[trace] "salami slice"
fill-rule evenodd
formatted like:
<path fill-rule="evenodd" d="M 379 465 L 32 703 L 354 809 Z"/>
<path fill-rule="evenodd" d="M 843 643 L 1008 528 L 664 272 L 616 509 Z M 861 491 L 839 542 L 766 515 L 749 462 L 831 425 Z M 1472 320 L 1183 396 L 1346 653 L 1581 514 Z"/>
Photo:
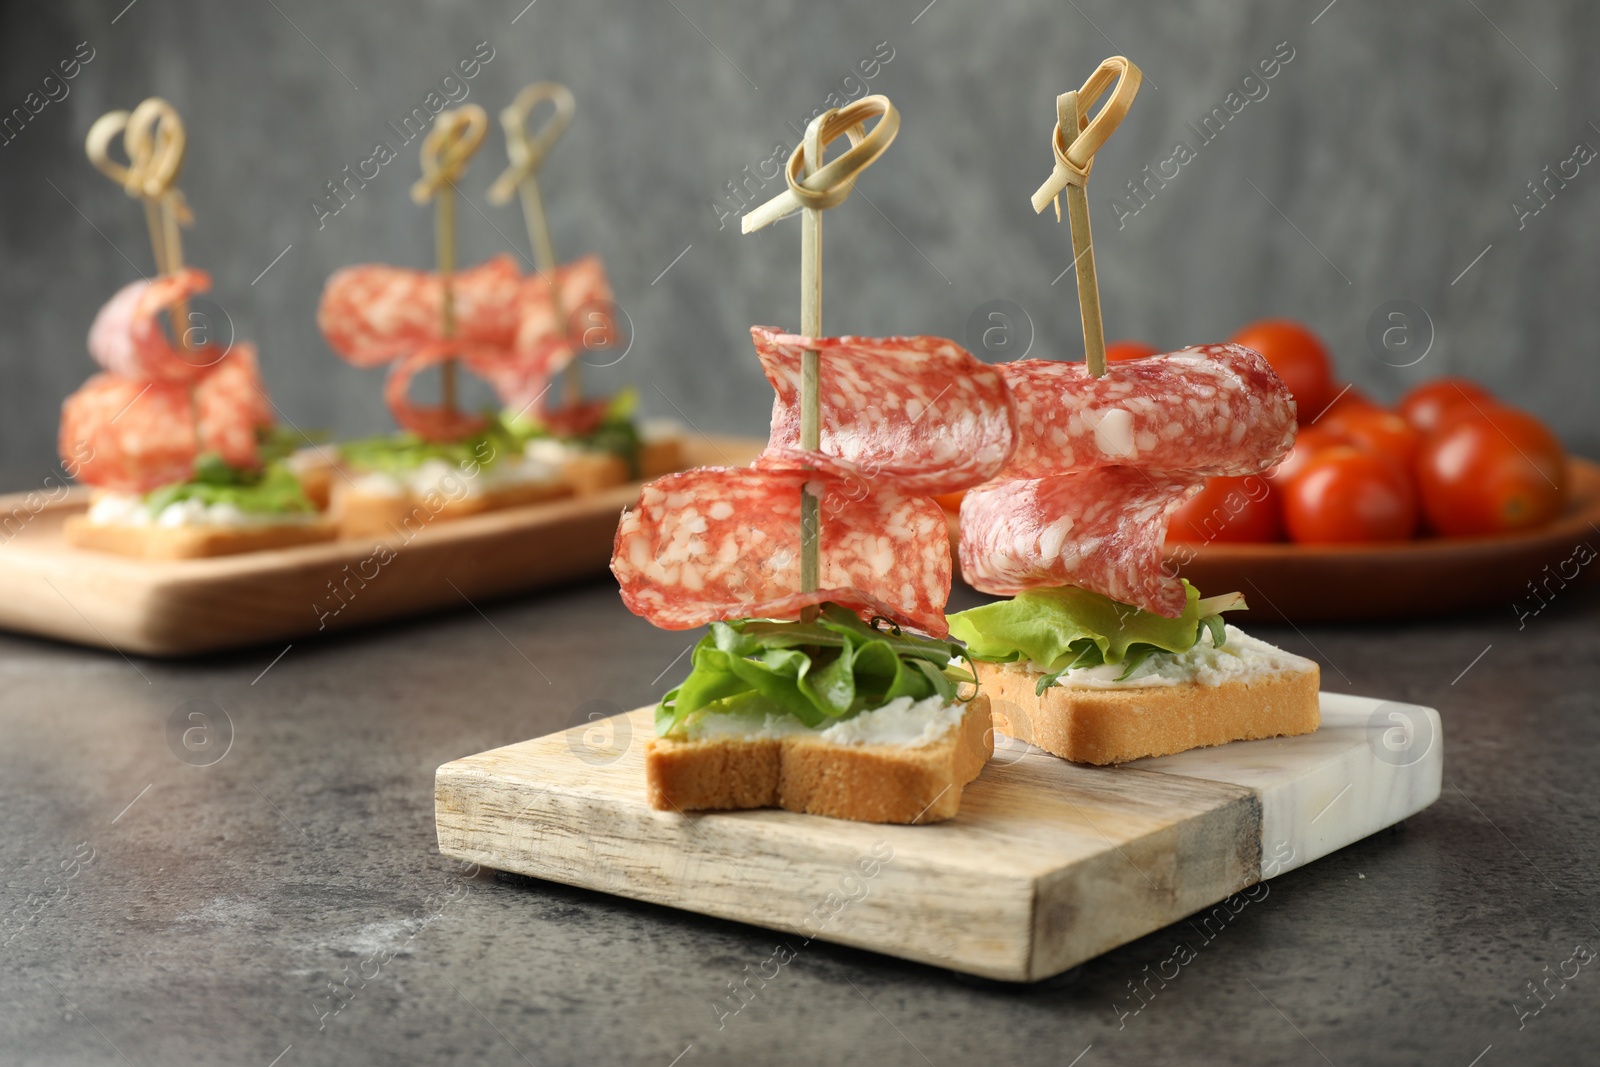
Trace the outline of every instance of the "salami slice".
<path fill-rule="evenodd" d="M 822 475 L 735 468 L 697 468 L 646 483 L 637 506 L 624 514 L 618 527 L 611 566 L 627 607 L 660 628 L 678 630 L 738 617 L 796 619 L 804 607 L 829 601 L 940 637 L 949 633 L 943 612 L 952 570 L 943 511 L 931 499 L 881 490 L 857 500 L 830 493 L 832 479 Z M 819 591 L 799 594 L 800 494 L 808 481 L 822 500 Z"/>
<path fill-rule="evenodd" d="M 210 276 L 203 270 L 188 268 L 154 279 L 139 280 L 122 288 L 99 310 L 91 326 L 88 341 L 89 353 L 103 368 L 128 380 L 193 381 L 206 375 L 221 353 L 210 347 L 190 351 L 172 345 L 160 316 L 187 299 L 210 289 Z"/>
<path fill-rule="evenodd" d="M 257 430 L 274 425 L 274 412 L 261 383 L 254 346 L 245 341 L 235 345 L 208 376 L 194 388 L 194 407 L 201 451 L 216 451 L 230 465 L 246 469 L 259 464 Z"/>
<path fill-rule="evenodd" d="M 1103 378 L 1091 378 L 1084 363 L 1025 360 L 1001 365 L 1015 400 L 1020 443 L 998 477 L 1005 479 L 1043 477 L 1109 466 L 1136 466 L 1149 471 L 1182 471 L 1197 476 L 1254 474 L 1272 467 L 1293 445 L 1297 409 L 1286 387 L 1259 353 L 1234 344 L 1211 344 L 1138 360 L 1110 363 Z"/>
<path fill-rule="evenodd" d="M 952 341 L 933 337 L 842 337 L 810 339 L 756 326 L 751 332 L 765 373 L 776 391 L 768 450 L 761 461 L 764 466 L 786 469 L 805 464 L 842 476 L 892 486 L 905 492 L 935 495 L 960 491 L 995 477 L 1016 447 L 1015 412 L 1001 371 L 980 361 Z M 799 452 L 802 352 L 809 348 L 820 353 L 821 454 Z"/>
<path fill-rule="evenodd" d="M 513 345 L 493 360 L 474 368 L 493 385 L 502 403 L 518 412 L 531 408 L 542 412 L 548 405 L 550 380 L 569 365 L 580 351 L 610 347 L 616 337 L 611 288 L 599 257 L 589 256 L 546 272 L 525 277 L 518 295 L 518 325 Z M 553 275 L 562 297 L 562 317 L 556 314 L 549 275 Z"/>
<path fill-rule="evenodd" d="M 1038 479 L 999 481 L 968 492 L 961 505 L 959 554 L 963 578 L 975 588 L 996 595 L 1009 595 L 1040 586 L 1076 585 L 1169 618 L 1181 615 L 1187 598 L 1180 580 L 1162 573 L 1160 553 L 1171 511 L 1201 488 L 1203 477 L 1154 474 L 1132 467 L 1099 467 L 1092 470 Z"/>
<path fill-rule="evenodd" d="M 420 348 L 394 363 L 385 382 L 385 399 L 397 423 L 403 429 L 433 441 L 457 440 L 479 431 L 487 424 L 482 416 L 439 406 L 413 405 L 408 398 L 412 378 L 422 371 L 458 357 L 470 370 L 499 354 L 493 350 L 475 349 L 462 343 L 440 341 Z"/>
<path fill-rule="evenodd" d="M 613 294 L 603 263 L 598 256 L 591 255 L 556 267 L 554 271 L 531 274 L 524 279 L 518 297 L 519 322 L 516 333 L 515 347 L 521 354 L 542 354 L 559 361 L 559 365 L 546 364 L 535 368 L 547 378 L 560 371 L 571 358 L 574 349 L 606 347 L 614 333 L 611 311 Z M 552 274 L 561 296 L 562 319 L 557 316 L 550 278 Z M 568 332 L 579 335 L 568 340 Z"/>
<path fill-rule="evenodd" d="M 188 387 L 176 382 L 133 380 L 103 372 L 93 377 L 64 401 L 57 445 L 64 466 L 79 482 L 117 492 L 139 493 L 191 477 L 197 448 Z"/>
<path fill-rule="evenodd" d="M 375 265 L 359 265 L 338 270 L 326 283 L 318 309 L 318 324 L 333 351 L 360 368 L 377 366 L 442 339 L 441 324 L 444 286 L 438 273 Z M 503 254 L 451 277 L 456 339 L 472 345 L 509 346 L 517 333 L 521 279 L 514 259 Z"/>

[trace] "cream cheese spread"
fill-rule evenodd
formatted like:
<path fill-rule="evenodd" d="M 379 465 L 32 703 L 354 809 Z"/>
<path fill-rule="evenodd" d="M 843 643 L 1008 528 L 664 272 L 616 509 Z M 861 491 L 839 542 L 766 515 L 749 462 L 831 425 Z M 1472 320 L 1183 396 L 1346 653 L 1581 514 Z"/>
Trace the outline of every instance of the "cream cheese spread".
<path fill-rule="evenodd" d="M 97 496 L 87 512 L 88 521 L 96 525 L 119 525 L 168 528 L 211 526 L 236 528 L 303 524 L 315 521 L 319 516 L 313 512 L 255 512 L 245 511 L 230 503 L 207 504 L 194 498 L 172 503 L 156 514 L 139 495 L 106 493 Z"/>
<path fill-rule="evenodd" d="M 643 443 L 655 443 L 685 436 L 686 430 L 680 421 L 669 418 L 651 418 L 640 420 L 637 426 L 638 436 Z"/>
<path fill-rule="evenodd" d="M 480 496 L 508 486 L 559 481 L 564 457 L 552 457 L 547 449 L 534 447 L 548 443 L 537 440 L 530 442 L 522 456 L 508 456 L 496 464 L 480 467 L 476 476 L 471 476 L 446 460 L 430 459 L 407 471 L 398 473 L 374 471 L 353 475 L 352 482 L 358 491 L 371 496 L 394 497 L 424 497 L 432 493 L 438 493 L 452 499 Z"/>
<path fill-rule="evenodd" d="M 839 745 L 889 745 L 916 749 L 943 740 L 962 720 L 966 709 L 959 703 L 948 703 L 936 695 L 919 701 L 907 696 L 899 697 L 876 709 L 867 710 L 821 729 L 812 729 L 789 715 L 767 715 L 764 720 L 737 714 L 708 714 L 700 716 L 688 726 L 689 740 L 771 740 L 796 735 L 809 735 L 827 743 Z"/>
<path fill-rule="evenodd" d="M 1311 660 L 1288 653 L 1227 624 L 1225 644 L 1220 647 L 1213 646 L 1208 628 L 1192 648 L 1183 653 L 1155 652 L 1145 659 L 1127 680 L 1118 681 L 1125 668 L 1124 664 L 1106 664 L 1064 671 L 1054 684 L 1071 688 L 1102 689 L 1142 688 L 1191 684 L 1214 687 L 1242 676 L 1305 671 L 1315 666 Z M 1027 669 L 1040 673 L 1049 673 L 1044 666 L 1029 662 Z"/>

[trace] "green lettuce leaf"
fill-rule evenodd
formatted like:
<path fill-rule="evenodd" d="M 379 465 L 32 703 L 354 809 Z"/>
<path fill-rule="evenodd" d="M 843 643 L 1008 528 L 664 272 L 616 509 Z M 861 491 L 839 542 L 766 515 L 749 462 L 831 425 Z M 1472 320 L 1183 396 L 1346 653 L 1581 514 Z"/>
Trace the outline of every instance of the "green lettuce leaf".
<path fill-rule="evenodd" d="M 595 429 L 586 434 L 571 436 L 554 435 L 533 413 L 527 411 L 502 413 L 502 418 L 510 429 L 525 441 L 540 438 L 553 438 L 582 449 L 611 453 L 627 461 L 632 477 L 639 477 L 639 455 L 642 443 L 635 419 L 638 403 L 638 391 L 627 385 L 610 398 L 605 411 Z"/>
<path fill-rule="evenodd" d="M 308 431 L 278 426 L 258 428 L 257 435 L 260 461 L 264 465 L 285 460 L 301 448 L 327 443 L 331 440 L 331 434 L 324 430 L 315 429 Z"/>
<path fill-rule="evenodd" d="M 403 432 L 344 442 L 336 446 L 341 458 L 350 466 L 358 470 L 404 475 L 431 460 L 440 460 L 458 469 L 475 463 L 482 467 L 490 467 L 508 455 L 521 455 L 526 439 L 514 430 L 498 415 L 490 415 L 488 423 L 480 432 L 460 440 L 431 441 L 414 434 Z"/>
<path fill-rule="evenodd" d="M 197 460 L 195 474 L 191 480 L 160 487 L 144 495 L 145 506 L 155 515 L 171 504 L 193 499 L 207 505 L 228 503 L 247 513 L 268 514 L 310 513 L 315 510 L 294 474 L 280 463 L 270 463 L 257 472 L 231 467 L 215 454 L 205 454 Z"/>
<path fill-rule="evenodd" d="M 743 714 L 758 722 L 770 714 L 787 714 L 814 728 L 878 707 L 898 697 L 959 699 L 957 685 L 974 680 L 970 673 L 949 665 L 964 654 L 956 644 L 867 625 L 852 611 L 826 603 L 815 621 L 807 623 L 746 620 L 713 623 L 693 651 L 691 675 L 661 699 L 655 714 L 659 736 L 682 736 L 691 722 L 701 714 Z"/>
<path fill-rule="evenodd" d="M 1113 664 L 1125 664 L 1121 678 L 1129 677 L 1151 655 L 1157 652 L 1186 652 L 1198 641 L 1202 626 L 1211 632 L 1213 643 L 1220 647 L 1226 639 L 1220 612 L 1247 609 L 1243 597 L 1237 593 L 1205 599 L 1185 580 L 1186 607 L 1180 618 L 1170 619 L 1111 600 L 1100 594 L 1072 586 L 1024 591 L 1015 597 L 948 616 L 952 636 L 966 643 L 969 658 L 991 662 L 1032 661 L 1045 669 L 1039 685 L 1040 693 L 1067 669 Z"/>

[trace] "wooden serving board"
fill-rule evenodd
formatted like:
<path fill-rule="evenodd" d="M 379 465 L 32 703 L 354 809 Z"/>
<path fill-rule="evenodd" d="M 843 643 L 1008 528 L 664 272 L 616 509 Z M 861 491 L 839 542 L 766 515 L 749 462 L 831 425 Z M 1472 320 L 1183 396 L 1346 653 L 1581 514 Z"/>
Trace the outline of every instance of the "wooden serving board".
<path fill-rule="evenodd" d="M 1237 590 L 1246 595 L 1252 619 L 1296 621 L 1371 621 L 1375 619 L 1436 616 L 1481 609 L 1537 613 L 1547 596 L 1571 582 L 1595 582 L 1600 569 L 1584 565 L 1600 547 L 1600 464 L 1568 456 L 1568 502 L 1563 514 L 1546 526 L 1518 533 L 1468 538 L 1427 537 L 1395 544 L 1361 545 L 1233 544 L 1167 545 L 1165 557 L 1176 572 L 1207 593 Z"/>
<path fill-rule="evenodd" d="M 792 950 L 814 937 L 1007 981 L 1040 980 L 1206 908 L 1256 883 L 1326 855 L 1428 807 L 1440 794 L 1443 749 L 1439 715 L 1431 708 L 1323 693 L 1321 730 L 1302 737 L 1246 742 L 1105 768 L 1072 764 L 1004 737 L 979 778 L 967 787 L 956 819 L 929 826 L 883 826 L 770 810 L 686 815 L 652 810 L 645 801 L 643 758 L 653 727 L 649 708 L 444 764 L 436 775 L 436 819 L 440 852 L 487 866 L 783 931 Z"/>
<path fill-rule="evenodd" d="M 354 539 L 200 559 L 166 561 L 131 558 L 72 547 L 62 537 L 63 520 L 88 508 L 88 493 L 77 489 L 56 502 L 42 501 L 42 494 L 17 494 L 0 498 L 0 627 L 151 656 L 181 656 L 350 628 L 602 574 L 608 566 L 618 515 L 639 496 L 637 483 L 599 493 L 430 523 L 405 541 L 397 537 Z M 762 449 L 762 440 L 684 437 L 685 465 L 747 463 Z"/>
<path fill-rule="evenodd" d="M 1600 568 L 1586 565 L 1600 546 L 1600 463 L 1568 456 L 1568 502 L 1563 514 L 1548 525 L 1519 533 L 1467 538 L 1426 537 L 1392 544 L 1304 545 L 1289 543 L 1167 543 L 1163 553 L 1166 566 L 1207 594 L 1237 591 L 1246 595 L 1251 620 L 1301 622 L 1354 621 L 1442 616 L 1469 610 L 1502 610 L 1514 616 L 1538 613 L 1547 597 L 1568 584 L 1600 582 Z M 959 542 L 959 517 L 947 514 L 953 547 Z"/>

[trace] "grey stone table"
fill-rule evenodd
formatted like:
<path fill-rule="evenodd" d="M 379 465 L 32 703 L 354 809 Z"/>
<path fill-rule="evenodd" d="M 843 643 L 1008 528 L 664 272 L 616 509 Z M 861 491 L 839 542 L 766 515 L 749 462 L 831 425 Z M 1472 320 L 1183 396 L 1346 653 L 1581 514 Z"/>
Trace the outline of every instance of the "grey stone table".
<path fill-rule="evenodd" d="M 0 1064 L 363 1064 L 1038 1063 L 1058 1066 L 1169 1063 L 1514 1065 L 1593 1063 L 1600 1029 L 1600 927 L 1595 751 L 1600 735 L 1600 597 L 1570 589 L 1520 624 L 1510 609 L 1416 625 L 1256 630 L 1323 663 L 1328 688 L 1436 705 L 1446 722 L 1444 797 L 1407 824 L 1282 877 L 1208 942 L 1180 923 L 1035 987 L 1010 987 L 815 942 L 778 970 L 735 1015 L 728 986 L 771 958 L 781 935 L 551 884 L 463 869 L 435 849 L 431 775 L 442 761 L 580 722 L 592 708 L 646 704 L 680 673 L 691 635 L 660 633 L 624 612 L 610 584 L 599 583 L 344 637 L 178 664 L 138 660 L 17 637 L 0 637 L 0 800 L 4 905 L 0 978 Z M 1168 981 L 1143 984 L 1183 940 L 1195 956 Z"/>

